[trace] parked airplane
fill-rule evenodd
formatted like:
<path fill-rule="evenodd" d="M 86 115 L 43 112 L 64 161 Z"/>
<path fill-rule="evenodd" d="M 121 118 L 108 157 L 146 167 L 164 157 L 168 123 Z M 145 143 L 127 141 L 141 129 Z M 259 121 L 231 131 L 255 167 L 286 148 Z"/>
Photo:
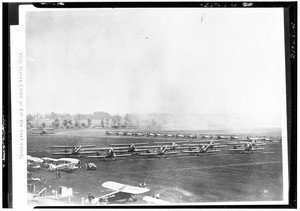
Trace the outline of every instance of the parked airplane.
<path fill-rule="evenodd" d="M 164 137 L 164 135 L 159 133 L 155 133 L 155 137 Z"/>
<path fill-rule="evenodd" d="M 110 131 L 106 131 L 106 135 L 114 135 L 114 132 Z"/>
<path fill-rule="evenodd" d="M 194 134 L 187 134 L 187 138 L 190 139 L 196 139 L 197 137 L 197 135 L 196 134 L 192 135 Z"/>
<path fill-rule="evenodd" d="M 201 138 L 204 139 L 208 138 L 212 138 L 212 135 L 200 135 Z"/>
<path fill-rule="evenodd" d="M 161 156 L 166 157 L 168 156 L 166 155 L 177 154 L 181 152 L 177 151 L 170 151 L 169 152 L 168 147 L 164 146 L 165 147 L 159 147 L 158 149 L 150 151 L 149 149 L 144 153 L 139 153 L 139 156 L 155 157 Z"/>
<path fill-rule="evenodd" d="M 137 133 L 136 131 L 135 136 L 144 136 L 144 133 L 138 132 Z"/>
<path fill-rule="evenodd" d="M 97 197 L 89 200 L 87 199 L 88 202 L 95 205 L 99 205 L 101 203 L 108 203 L 120 201 L 128 202 L 133 201 L 137 201 L 137 199 L 133 196 L 140 194 L 147 193 L 145 192 L 151 191 L 147 188 L 145 188 L 127 185 L 111 181 L 108 181 L 104 183 L 103 182 L 102 187 L 112 190 L 113 192 L 110 193 L 103 196 Z"/>
<path fill-rule="evenodd" d="M 112 160 L 116 161 L 116 158 L 119 157 L 127 157 L 132 155 L 127 153 L 121 154 L 116 154 L 113 148 L 111 147 L 109 148 L 95 148 L 96 153 L 94 154 L 96 155 L 90 155 L 86 157 L 89 158 L 101 158 L 103 161 Z M 103 153 L 99 153 L 102 151 L 104 151 Z"/>
<path fill-rule="evenodd" d="M 213 140 L 209 140 L 205 141 L 204 140 L 200 141 L 195 141 L 191 143 L 187 144 L 183 144 L 182 147 L 198 147 L 207 146 L 208 144 L 209 148 L 222 148 L 227 146 L 225 145 L 221 145 L 221 143 L 217 143 Z"/>
<path fill-rule="evenodd" d="M 221 135 L 217 135 L 217 139 L 228 139 L 228 137 Z"/>
<path fill-rule="evenodd" d="M 248 141 L 249 140 L 256 141 L 273 141 L 273 139 L 268 138 L 264 136 L 265 137 L 257 137 L 247 136 Z"/>
<path fill-rule="evenodd" d="M 73 164 L 69 163 L 54 165 L 56 164 L 49 163 L 48 170 L 53 171 L 59 171 L 70 172 L 74 172 L 74 171 L 79 169 L 79 167 Z"/>
<path fill-rule="evenodd" d="M 267 144 L 263 143 L 258 143 L 248 142 L 250 141 L 246 142 L 232 143 L 229 144 L 232 145 L 233 145 L 233 149 L 228 149 L 231 151 L 243 153 L 247 152 L 252 153 L 255 151 L 260 150 L 264 150 L 264 148 L 259 148 L 255 146 L 262 146 Z"/>
<path fill-rule="evenodd" d="M 81 145 L 79 146 L 52 146 L 51 148 L 56 150 L 58 151 L 51 154 L 56 155 L 68 155 L 70 156 L 75 155 L 79 156 L 83 154 L 90 154 L 94 152 L 93 148 L 92 150 L 91 148 L 95 146 L 96 145 Z M 89 148 L 89 149 L 85 149 L 85 148 Z"/>
<path fill-rule="evenodd" d="M 231 136 L 230 139 L 235 140 L 236 139 L 240 139 L 240 137 L 236 136 Z"/>
<path fill-rule="evenodd" d="M 112 147 L 115 152 L 124 152 L 133 153 L 145 151 L 147 149 L 151 148 L 155 148 L 155 146 L 144 146 L 149 144 L 148 143 L 133 143 L 129 144 L 111 144 L 110 147 Z M 142 148 L 137 148 L 137 147 L 141 147 Z"/>
<path fill-rule="evenodd" d="M 177 141 L 175 142 L 154 142 L 154 144 L 156 144 L 160 145 L 164 147 L 168 147 L 166 148 L 170 150 L 175 150 L 185 148 L 187 147 L 182 147 L 178 144 L 188 143 L 186 142 L 191 143 L 188 141 Z"/>
<path fill-rule="evenodd" d="M 147 136 L 150 137 L 155 137 L 156 136 L 155 133 L 149 133 L 148 131 Z"/>
<path fill-rule="evenodd" d="M 125 133 L 120 131 L 116 131 L 116 135 L 125 135 Z"/>
<path fill-rule="evenodd" d="M 163 136 L 166 138 L 174 138 L 174 134 L 170 134 L 168 133 Z"/>
<path fill-rule="evenodd" d="M 39 158 L 30 156 L 31 155 L 27 155 L 27 169 L 31 171 L 33 171 L 41 169 L 41 166 L 43 162 L 43 160 Z"/>
<path fill-rule="evenodd" d="M 132 132 L 124 132 L 124 135 L 127 136 L 134 136 L 134 133 Z"/>
<path fill-rule="evenodd" d="M 217 144 L 208 143 L 210 144 L 203 144 L 198 147 L 194 148 L 196 149 L 190 148 L 189 150 L 181 151 L 183 153 L 194 154 L 199 156 L 200 154 L 205 153 L 205 154 L 212 153 L 216 153 L 221 151 L 214 148 L 218 147 L 215 145 Z"/>
<path fill-rule="evenodd" d="M 186 138 L 186 135 L 182 134 L 176 134 L 175 137 L 178 138 Z"/>

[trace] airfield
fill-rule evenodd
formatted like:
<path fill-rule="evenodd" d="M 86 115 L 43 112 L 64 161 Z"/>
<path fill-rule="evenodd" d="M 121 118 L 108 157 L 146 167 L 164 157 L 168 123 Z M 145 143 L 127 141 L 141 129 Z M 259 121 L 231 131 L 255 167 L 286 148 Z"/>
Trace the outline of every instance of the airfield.
<path fill-rule="evenodd" d="M 145 182 L 150 191 L 142 195 L 137 195 L 137 204 L 147 204 L 141 199 L 145 196 L 160 195 L 160 199 L 177 204 L 197 204 L 213 202 L 231 202 L 278 201 L 283 200 L 282 147 L 280 142 L 268 143 L 264 150 L 246 154 L 232 153 L 225 149 L 217 154 L 213 154 L 197 156 L 188 155 L 180 156 L 175 156 L 171 155 L 166 158 L 128 157 L 105 162 L 96 158 L 79 158 L 83 165 L 82 170 L 72 173 L 61 172 L 61 179 L 56 179 L 56 174 L 45 169 L 38 170 L 32 173 L 34 177 L 41 177 L 43 183 L 36 186 L 37 191 L 47 187 L 47 192 L 51 193 L 51 190 L 55 190 L 60 186 L 72 187 L 73 191 L 72 204 L 81 205 L 82 197 L 86 197 L 90 192 L 97 197 L 112 192 L 102 187 L 102 183 L 109 181 L 113 181 L 125 184 L 136 186 L 140 183 Z M 107 136 L 104 129 L 82 129 L 78 130 L 59 130 L 55 134 L 41 135 L 27 134 L 27 145 L 28 155 L 39 157 L 54 157 L 51 150 L 51 146 L 58 145 L 74 145 L 93 144 L 97 147 L 104 147 L 110 144 L 123 144 L 164 141 L 170 140 L 175 141 L 181 139 L 171 139 L 159 137 L 154 138 L 144 137 Z M 247 133 L 250 135 L 259 135 L 274 136 L 279 135 L 266 131 Z M 86 170 L 83 163 L 94 162 L 97 166 L 97 170 Z M 35 202 L 35 205 L 57 205 L 51 204 Z"/>

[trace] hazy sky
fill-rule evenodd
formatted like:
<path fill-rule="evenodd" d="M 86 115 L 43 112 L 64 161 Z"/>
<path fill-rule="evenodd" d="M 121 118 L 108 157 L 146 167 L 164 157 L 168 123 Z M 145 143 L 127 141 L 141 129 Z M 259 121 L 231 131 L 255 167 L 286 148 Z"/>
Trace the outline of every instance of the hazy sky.
<path fill-rule="evenodd" d="M 283 83 L 282 78 L 285 70 L 284 61 L 283 9 L 214 8 L 180 9 L 160 9 L 114 9 L 59 11 L 29 12 L 26 17 L 27 91 L 27 113 L 48 113 L 52 112 L 67 113 L 91 113 L 95 111 L 105 111 L 111 114 L 138 113 L 172 113 L 221 114 L 241 113 L 246 115 L 259 114 L 279 115 L 281 110 Z"/>

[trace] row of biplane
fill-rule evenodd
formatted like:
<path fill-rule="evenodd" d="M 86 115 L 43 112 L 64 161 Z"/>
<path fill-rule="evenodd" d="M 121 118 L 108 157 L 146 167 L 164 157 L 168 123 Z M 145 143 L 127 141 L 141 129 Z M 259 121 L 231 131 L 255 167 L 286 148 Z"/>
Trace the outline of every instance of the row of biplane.
<path fill-rule="evenodd" d="M 221 151 L 221 148 L 224 148 L 230 145 L 234 147 L 228 151 L 244 153 L 248 152 L 252 153 L 258 150 L 263 150 L 262 146 L 266 145 L 266 143 L 260 141 L 254 140 L 247 140 L 227 141 L 227 142 L 220 140 L 200 140 L 186 141 L 164 142 L 142 143 L 120 144 L 112 144 L 108 147 L 104 147 L 98 148 L 93 145 L 69 146 L 51 146 L 54 151 L 52 154 L 57 156 L 76 157 L 98 158 L 105 161 L 110 159 L 115 160 L 120 157 L 166 157 L 169 155 L 187 154 L 194 155 L 208 154 L 213 153 L 217 153 Z"/>
<path fill-rule="evenodd" d="M 204 139 L 214 139 L 219 140 L 223 139 L 228 140 L 237 140 L 242 138 L 234 135 L 227 136 L 229 135 L 225 135 L 205 134 L 191 134 L 187 133 L 183 134 L 179 133 L 168 133 L 148 132 L 144 132 L 146 133 L 140 132 L 136 132 L 118 131 L 106 131 L 106 135 L 126 136 L 135 136 L 154 137 L 173 138 L 178 138 L 197 139 L 197 138 Z M 262 137 L 256 138 L 249 136 L 247 136 L 247 139 L 252 140 L 268 141 L 272 141 L 272 139 L 266 137 Z"/>

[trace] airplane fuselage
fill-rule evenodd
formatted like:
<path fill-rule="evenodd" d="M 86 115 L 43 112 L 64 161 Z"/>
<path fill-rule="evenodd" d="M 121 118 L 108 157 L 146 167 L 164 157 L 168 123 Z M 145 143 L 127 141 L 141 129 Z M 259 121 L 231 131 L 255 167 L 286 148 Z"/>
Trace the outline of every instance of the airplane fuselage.
<path fill-rule="evenodd" d="M 133 197 L 133 194 L 121 192 L 117 192 L 119 193 L 116 193 L 112 195 L 102 198 L 99 199 L 99 201 L 100 203 L 105 202 L 121 202 L 136 201 L 137 199 Z"/>

